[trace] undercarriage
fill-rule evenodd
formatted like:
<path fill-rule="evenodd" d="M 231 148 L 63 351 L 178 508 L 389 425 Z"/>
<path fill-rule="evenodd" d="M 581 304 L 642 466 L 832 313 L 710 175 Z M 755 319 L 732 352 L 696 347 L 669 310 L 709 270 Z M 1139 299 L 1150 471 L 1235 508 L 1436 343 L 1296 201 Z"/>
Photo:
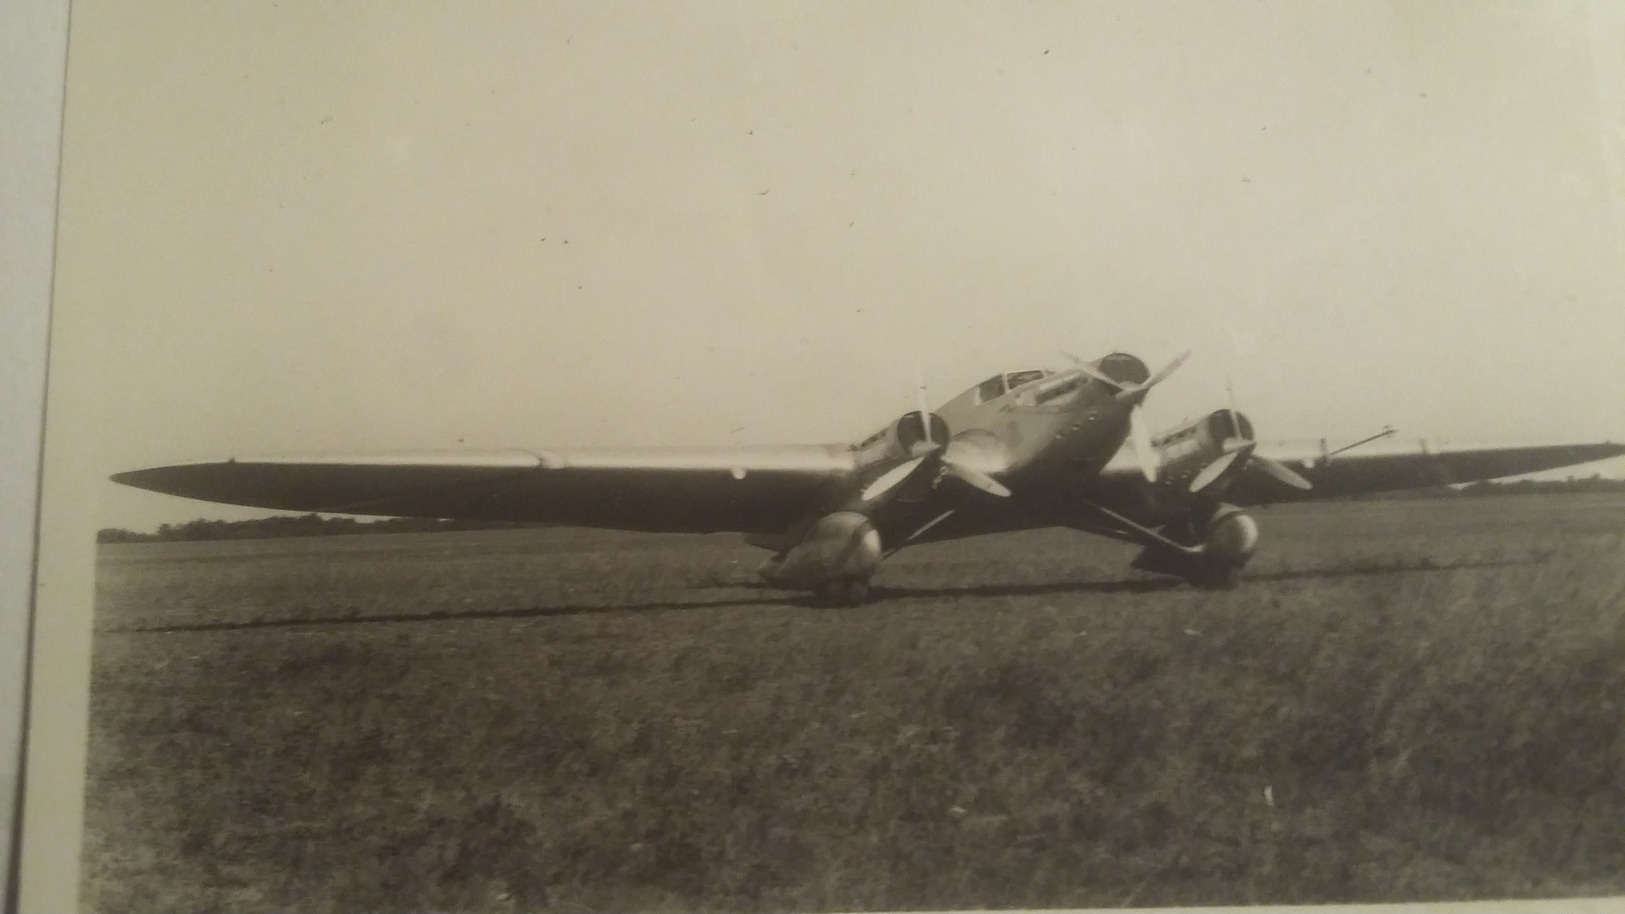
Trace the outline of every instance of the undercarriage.
<path fill-rule="evenodd" d="M 1227 589 L 1235 585 L 1258 545 L 1258 528 L 1251 516 L 1234 505 L 1218 503 L 1196 506 L 1153 529 L 1100 505 L 1091 504 L 1094 514 L 1090 521 L 1075 525 L 1080 528 L 1142 546 L 1142 551 L 1131 564 L 1134 569 L 1177 577 L 1196 587 L 1206 589 Z"/>

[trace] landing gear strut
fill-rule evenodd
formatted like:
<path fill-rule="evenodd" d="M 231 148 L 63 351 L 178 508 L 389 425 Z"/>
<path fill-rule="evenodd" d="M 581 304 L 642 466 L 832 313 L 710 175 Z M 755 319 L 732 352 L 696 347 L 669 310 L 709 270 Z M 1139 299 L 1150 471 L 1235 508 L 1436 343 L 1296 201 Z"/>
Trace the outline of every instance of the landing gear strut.
<path fill-rule="evenodd" d="M 1107 516 L 1140 534 L 1144 549 L 1130 565 L 1136 569 L 1175 576 L 1200 589 L 1216 590 L 1233 588 L 1238 582 L 1242 570 L 1254 553 L 1258 540 L 1258 529 L 1255 521 L 1238 507 L 1221 503 L 1198 509 L 1165 525 L 1160 531 L 1148 529 L 1099 506 L 1094 506 Z"/>
<path fill-rule="evenodd" d="M 869 593 L 868 581 L 858 578 L 837 578 L 819 586 L 818 593 L 823 599 L 836 605 L 857 606 L 866 601 Z"/>

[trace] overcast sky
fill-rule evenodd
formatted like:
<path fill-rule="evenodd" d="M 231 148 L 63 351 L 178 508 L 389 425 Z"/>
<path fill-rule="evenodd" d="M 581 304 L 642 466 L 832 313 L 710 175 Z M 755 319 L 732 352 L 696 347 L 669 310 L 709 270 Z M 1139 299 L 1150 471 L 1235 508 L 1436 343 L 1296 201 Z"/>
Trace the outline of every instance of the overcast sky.
<path fill-rule="evenodd" d="M 95 417 L 97 473 L 227 455 L 469 447 L 814 442 L 855 440 L 909 407 L 916 359 L 938 402 L 990 373 L 1126 348 L 1155 365 L 1190 347 L 1197 355 L 1150 400 L 1155 425 L 1222 405 L 1226 372 L 1263 437 L 1356 438 L 1387 424 L 1428 439 L 1625 440 L 1625 245 L 1625 16 L 1606 3 L 697 3 L 80 3 L 73 5 L 56 308 L 95 319 L 52 368 L 97 376 L 94 397 L 64 406 Z M 99 483 L 103 524 L 137 527 L 230 512 Z"/>

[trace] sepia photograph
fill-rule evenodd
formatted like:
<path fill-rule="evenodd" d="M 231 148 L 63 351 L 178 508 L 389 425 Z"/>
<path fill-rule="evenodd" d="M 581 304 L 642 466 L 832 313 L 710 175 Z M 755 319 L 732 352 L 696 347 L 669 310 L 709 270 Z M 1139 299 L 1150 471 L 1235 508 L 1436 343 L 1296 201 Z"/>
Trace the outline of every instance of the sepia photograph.
<path fill-rule="evenodd" d="M 22 907 L 107 911 L 771 912 L 1307 905 L 1608 899 L 1625 891 L 1625 7 L 1611 2 L 1037 2 L 371 3 L 78 1 L 71 6 L 52 306 L 32 694 L 22 846 Z"/>

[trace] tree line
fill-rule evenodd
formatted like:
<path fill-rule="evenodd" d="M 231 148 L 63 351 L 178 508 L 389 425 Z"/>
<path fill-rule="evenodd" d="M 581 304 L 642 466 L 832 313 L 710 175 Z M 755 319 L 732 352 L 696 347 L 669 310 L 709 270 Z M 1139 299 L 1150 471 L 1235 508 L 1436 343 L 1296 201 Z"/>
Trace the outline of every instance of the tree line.
<path fill-rule="evenodd" d="M 1613 492 L 1625 491 L 1625 479 L 1604 478 L 1598 473 L 1585 478 L 1568 477 L 1562 480 L 1543 480 L 1523 479 L 1508 481 L 1479 481 L 1457 487 L 1443 486 L 1418 490 L 1401 490 L 1364 496 L 1367 500 L 1388 497 L 1466 497 L 1511 495 Z"/>
<path fill-rule="evenodd" d="M 347 517 L 326 517 L 313 513 L 299 516 L 279 516 L 237 521 L 199 519 L 179 524 L 163 523 L 153 532 L 141 532 L 120 528 L 106 528 L 98 531 L 97 542 L 104 543 L 167 541 L 197 541 L 392 533 L 434 532 L 531 526 L 522 523 L 421 518 L 394 518 L 362 519 Z"/>

